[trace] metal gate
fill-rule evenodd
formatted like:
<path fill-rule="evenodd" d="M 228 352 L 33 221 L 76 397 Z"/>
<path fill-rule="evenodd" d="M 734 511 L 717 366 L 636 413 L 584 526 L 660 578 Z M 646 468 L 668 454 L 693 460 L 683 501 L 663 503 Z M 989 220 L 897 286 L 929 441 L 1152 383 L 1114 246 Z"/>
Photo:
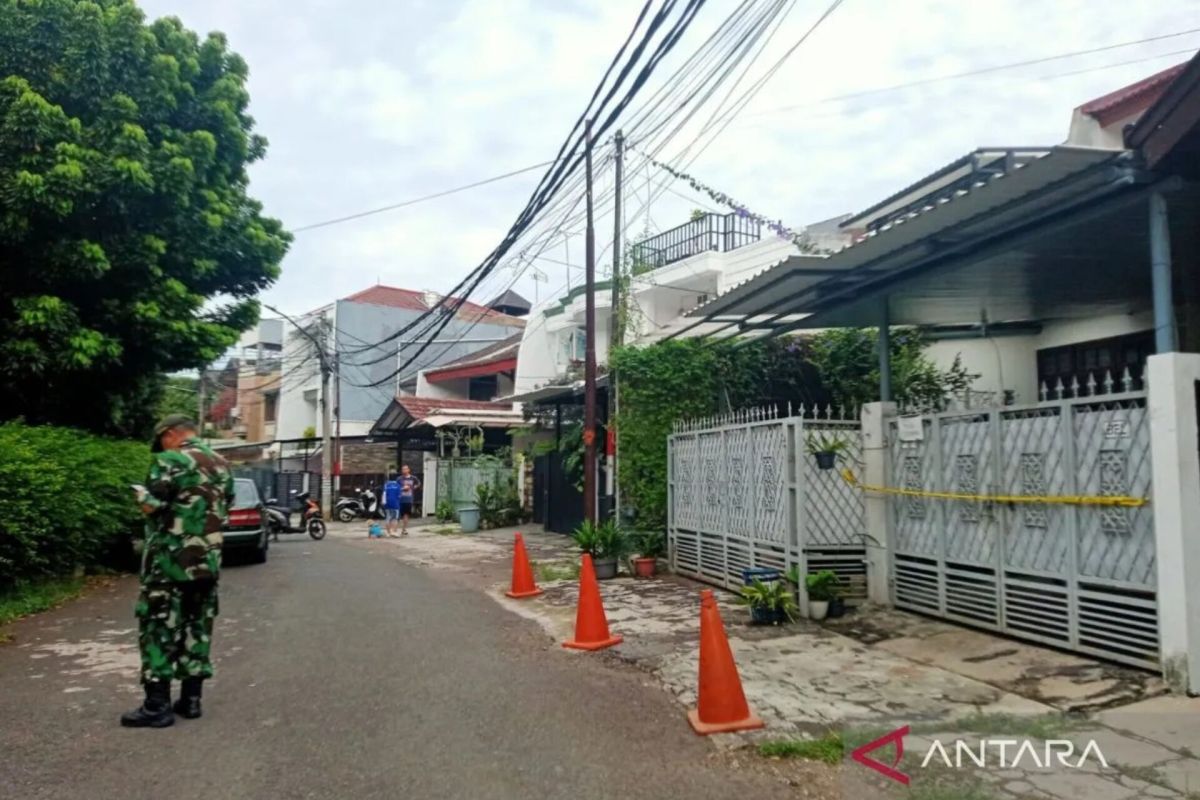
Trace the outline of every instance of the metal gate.
<path fill-rule="evenodd" d="M 797 564 L 803 574 L 829 568 L 838 573 L 850 599 L 865 597 L 865 514 L 862 496 L 842 479 L 836 470 L 820 470 L 811 456 L 806 455 L 806 436 L 817 431 L 836 432 L 846 441 L 845 459 L 857 463 L 861 453 L 861 427 L 859 421 L 827 408 L 823 413 L 807 412 L 779 417 L 775 409 L 756 409 L 719 417 L 678 422 L 668 441 L 668 534 L 672 567 L 676 572 L 729 588 L 741 587 L 743 569 L 759 567 L 786 569 Z"/>
<path fill-rule="evenodd" d="M 1150 506 L 1127 507 L 955 500 L 902 496 L 890 498 L 893 571 L 892 597 L 896 606 L 1140 666 L 1154 667 L 1159 659 L 1153 523 Z M 905 489 L 991 496 L 1151 496 L 1151 473 L 1149 422 L 1144 391 L 1064 398 L 1060 386 L 1059 399 L 1026 406 L 963 410 L 893 420 L 889 484 Z"/>

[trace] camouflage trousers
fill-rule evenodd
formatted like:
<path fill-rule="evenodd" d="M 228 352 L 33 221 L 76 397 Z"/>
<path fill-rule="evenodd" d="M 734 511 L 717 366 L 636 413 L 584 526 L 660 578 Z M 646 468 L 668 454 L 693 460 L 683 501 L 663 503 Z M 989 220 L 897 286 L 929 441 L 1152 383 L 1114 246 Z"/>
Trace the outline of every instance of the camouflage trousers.
<path fill-rule="evenodd" d="M 141 660 L 142 682 L 169 681 L 173 678 L 211 677 L 213 673 L 210 650 L 214 620 L 218 613 L 217 583 L 211 579 L 186 582 L 143 584 L 135 609 L 139 625 L 139 645 Z"/>

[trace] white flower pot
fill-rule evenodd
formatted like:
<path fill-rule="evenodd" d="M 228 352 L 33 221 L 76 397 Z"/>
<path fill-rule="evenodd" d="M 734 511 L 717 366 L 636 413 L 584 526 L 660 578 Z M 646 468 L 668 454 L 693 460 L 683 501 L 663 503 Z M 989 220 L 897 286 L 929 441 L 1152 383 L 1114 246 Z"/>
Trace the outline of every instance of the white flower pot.
<path fill-rule="evenodd" d="M 825 619 L 828 613 L 829 601 L 821 601 L 809 600 L 809 615 L 810 619 L 818 621 Z"/>

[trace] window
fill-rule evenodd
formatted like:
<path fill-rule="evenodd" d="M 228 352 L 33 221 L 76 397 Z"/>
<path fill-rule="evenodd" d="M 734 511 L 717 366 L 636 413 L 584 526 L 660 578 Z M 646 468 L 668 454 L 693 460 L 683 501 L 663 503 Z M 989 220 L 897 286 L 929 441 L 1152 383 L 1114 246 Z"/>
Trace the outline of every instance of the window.
<path fill-rule="evenodd" d="M 1143 332 L 1038 350 L 1037 365 L 1039 387 L 1044 384 L 1051 399 L 1057 398 L 1056 389 L 1060 379 L 1066 396 L 1070 396 L 1070 389 L 1077 381 L 1083 395 L 1090 381 L 1095 381 L 1097 394 L 1107 393 L 1106 381 L 1111 377 L 1113 392 L 1142 389 L 1146 360 L 1154 351 L 1153 331 Z M 1132 382 L 1128 388 L 1123 385 L 1123 378 L 1127 369 Z"/>
<path fill-rule="evenodd" d="M 585 359 L 586 343 L 586 331 L 582 328 L 578 328 L 569 332 L 563 339 L 563 348 L 564 360 L 568 363 L 577 362 L 581 362 Z"/>
<path fill-rule="evenodd" d="M 278 391 L 274 392 L 267 392 L 263 394 L 264 410 L 264 422 L 271 423 L 276 421 L 278 398 Z"/>
<path fill-rule="evenodd" d="M 468 399 L 474 401 L 481 401 L 488 402 L 494 400 L 498 395 L 498 379 L 496 375 L 473 377 L 469 379 L 468 395 Z"/>

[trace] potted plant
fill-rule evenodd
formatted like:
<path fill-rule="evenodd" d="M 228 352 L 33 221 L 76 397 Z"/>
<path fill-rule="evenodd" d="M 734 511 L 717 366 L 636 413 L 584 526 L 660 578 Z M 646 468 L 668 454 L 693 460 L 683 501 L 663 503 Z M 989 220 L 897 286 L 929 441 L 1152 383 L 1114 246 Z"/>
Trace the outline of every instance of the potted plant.
<path fill-rule="evenodd" d="M 742 587 L 739 602 L 750 608 L 752 624 L 779 624 L 796 620 L 797 606 L 791 585 L 784 580 L 766 581 L 754 577 L 750 584 Z"/>
<path fill-rule="evenodd" d="M 639 555 L 632 560 L 632 573 L 639 578 L 650 578 L 654 576 L 657 568 L 657 559 L 665 554 L 665 537 L 661 531 L 641 531 L 634 534 L 631 538 L 632 550 Z"/>
<path fill-rule="evenodd" d="M 834 467 L 839 457 L 844 457 L 850 445 L 849 439 L 843 435 L 833 431 L 814 431 L 806 437 L 806 451 L 815 457 L 819 469 L 828 470 Z"/>
<path fill-rule="evenodd" d="M 823 570 L 816 573 L 807 575 L 805 579 L 805 583 L 809 604 L 809 617 L 814 620 L 824 620 L 828 614 L 830 602 L 838 595 L 838 576 L 833 571 Z"/>
<path fill-rule="evenodd" d="M 597 579 L 603 580 L 615 577 L 619 560 L 629 553 L 629 537 L 614 521 L 610 520 L 598 524 L 585 520 L 573 534 L 574 541 L 581 551 L 591 555 Z"/>
<path fill-rule="evenodd" d="M 453 503 L 448 499 L 444 499 L 438 501 L 435 511 L 435 515 L 439 522 L 446 523 L 454 521 L 456 514 Z"/>

